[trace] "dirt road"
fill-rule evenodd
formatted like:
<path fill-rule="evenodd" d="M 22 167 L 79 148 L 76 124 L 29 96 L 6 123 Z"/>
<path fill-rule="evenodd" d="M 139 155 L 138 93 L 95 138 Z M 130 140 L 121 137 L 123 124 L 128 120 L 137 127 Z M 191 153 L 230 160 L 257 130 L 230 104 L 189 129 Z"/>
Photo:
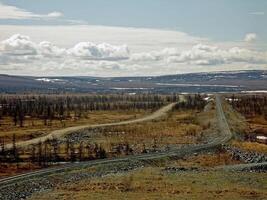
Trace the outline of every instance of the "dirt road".
<path fill-rule="evenodd" d="M 172 103 L 168 105 L 163 107 L 155 112 L 149 115 L 145 116 L 141 118 L 130 120 L 119 122 L 103 124 L 91 125 L 84 125 L 72 127 L 70 127 L 58 130 L 53 131 L 49 134 L 44 136 L 35 138 L 30 140 L 19 142 L 17 143 L 17 147 L 26 147 L 33 144 L 38 144 L 39 142 L 43 142 L 49 139 L 58 138 L 60 138 L 66 135 L 70 134 L 74 132 L 81 131 L 84 129 L 93 128 L 106 127 L 111 126 L 124 125 L 149 121 L 160 118 L 161 117 L 165 115 L 174 107 L 176 103 Z M 12 144 L 7 144 L 6 147 L 7 150 L 12 148 Z"/>

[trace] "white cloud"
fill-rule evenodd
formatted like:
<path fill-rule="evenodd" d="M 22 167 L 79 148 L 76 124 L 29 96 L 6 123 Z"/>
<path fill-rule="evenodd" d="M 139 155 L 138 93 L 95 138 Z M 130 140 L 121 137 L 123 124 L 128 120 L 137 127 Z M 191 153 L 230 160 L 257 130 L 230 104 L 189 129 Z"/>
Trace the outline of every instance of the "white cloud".
<path fill-rule="evenodd" d="M 32 40 L 37 42 L 42 41 L 49 41 L 59 46 L 70 47 L 82 41 L 89 41 L 98 44 L 104 42 L 115 45 L 127 44 L 131 50 L 132 53 L 136 53 L 152 51 L 160 51 L 165 48 L 175 48 L 181 50 L 188 48 L 197 43 L 206 43 L 208 39 L 195 37 L 179 31 L 138 28 L 118 27 L 96 26 L 81 25 L 55 26 L 24 26 L 0 25 L 0 41 L 18 33 L 30 36 Z"/>
<path fill-rule="evenodd" d="M 265 52 L 258 52 L 245 49 L 237 47 L 235 47 L 228 49 L 221 49 L 215 46 L 203 45 L 204 44 L 200 44 L 193 46 L 191 50 L 187 51 L 183 51 L 177 56 L 171 56 L 166 58 L 168 62 L 173 63 L 171 62 L 178 63 L 184 63 L 198 65 L 214 65 L 227 64 L 239 63 L 262 64 L 267 64 L 267 53 Z"/>
<path fill-rule="evenodd" d="M 56 18 L 64 16 L 63 15 L 63 13 L 59 12 L 55 12 L 57 11 L 49 13 L 48 12 L 47 17 Z"/>
<path fill-rule="evenodd" d="M 165 59 L 167 57 L 178 56 L 179 54 L 179 50 L 176 48 L 164 48 L 163 50 L 159 51 L 155 51 L 139 53 L 132 54 L 130 59 L 133 61 L 157 61 Z"/>
<path fill-rule="evenodd" d="M 47 41 L 40 42 L 39 44 L 34 42 L 30 40 L 30 37 L 18 34 L 16 34 L 1 42 L 1 48 L 4 53 L 11 56 L 19 56 L 23 55 L 26 56 L 35 55 L 39 57 L 68 57 L 70 56 L 75 57 L 78 59 L 104 60 L 115 60 L 128 59 L 130 53 L 128 47 L 124 45 L 117 46 L 105 43 L 97 44 L 90 42 L 81 42 L 75 45 L 74 47 L 66 49 L 65 48 L 61 48 Z"/>
<path fill-rule="evenodd" d="M 24 33 L 28 33 L 32 37 L 16 34 L 0 42 L 0 73 L 35 75 L 75 75 L 110 76 L 149 75 L 155 75 L 203 71 L 249 69 L 266 69 L 267 61 L 267 52 L 248 49 L 248 47 L 241 47 L 237 44 L 224 46 L 214 42 L 204 40 L 187 35 L 172 31 L 151 30 L 145 29 L 77 26 L 49 28 L 45 27 L 27 27 L 23 28 L 18 26 L 0 26 L 0 33 L 2 28 L 10 33 L 18 31 Z M 3 31 L 4 35 L 8 33 Z"/>
<path fill-rule="evenodd" d="M 27 54 L 28 55 L 37 54 L 37 45 L 31 41 L 30 42 L 30 38 L 28 36 L 24 36 L 19 34 L 16 34 L 3 41 L 2 42 L 2 47 L 1 49 L 7 53 L 12 54 L 19 55 L 19 54 L 23 55 Z"/>
<path fill-rule="evenodd" d="M 2 4 L 0 1 L 0 19 L 11 19 L 15 20 L 28 19 L 46 19 L 62 17 L 64 15 L 60 12 L 52 12 L 44 15 L 32 13 L 32 12 L 26 10 L 13 6 Z"/>
<path fill-rule="evenodd" d="M 36 44 L 36 50 L 39 51 L 39 54 L 46 57 L 60 57 L 66 55 L 66 49 L 57 47 L 57 46 L 52 43 L 47 41 L 42 41 L 44 42 L 40 42 L 37 46 Z"/>
<path fill-rule="evenodd" d="M 257 34 L 253 33 L 249 33 L 245 35 L 244 41 L 247 42 L 252 42 L 256 40 L 257 38 Z"/>
<path fill-rule="evenodd" d="M 81 42 L 77 44 L 72 48 L 67 51 L 71 54 L 71 55 L 85 59 L 112 59 L 127 59 L 129 56 L 129 50 L 127 46 L 126 45 L 116 46 L 111 45 L 106 43 L 99 44 L 95 44 L 91 42 Z"/>
<path fill-rule="evenodd" d="M 248 14 L 255 15 L 265 15 L 265 12 L 257 11 L 258 12 L 252 12 Z"/>
<path fill-rule="evenodd" d="M 172 49 L 167 48 L 161 51 L 157 52 L 148 52 L 131 55 L 131 60 L 138 62 L 154 61 L 163 60 L 167 63 L 182 63 L 190 65 L 215 65 L 228 64 L 239 63 L 262 64 L 267 64 L 267 52 L 259 52 L 237 47 L 233 47 L 229 49 L 221 49 L 215 46 L 199 44 L 193 46 L 190 50 L 183 51 L 179 51 L 174 48 L 170 48 Z"/>

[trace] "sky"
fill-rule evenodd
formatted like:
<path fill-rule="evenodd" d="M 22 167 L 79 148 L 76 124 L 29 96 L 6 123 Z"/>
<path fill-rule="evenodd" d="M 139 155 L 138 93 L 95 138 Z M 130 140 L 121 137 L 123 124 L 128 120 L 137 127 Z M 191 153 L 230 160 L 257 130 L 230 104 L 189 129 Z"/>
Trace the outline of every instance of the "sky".
<path fill-rule="evenodd" d="M 47 76 L 63 75 L 70 76 L 77 75 L 100 76 L 132 76 L 155 75 L 200 72 L 259 69 L 267 70 L 267 0 L 261 0 L 156 0 L 77 0 L 73 1 L 63 0 L 0 0 L 0 74 Z"/>

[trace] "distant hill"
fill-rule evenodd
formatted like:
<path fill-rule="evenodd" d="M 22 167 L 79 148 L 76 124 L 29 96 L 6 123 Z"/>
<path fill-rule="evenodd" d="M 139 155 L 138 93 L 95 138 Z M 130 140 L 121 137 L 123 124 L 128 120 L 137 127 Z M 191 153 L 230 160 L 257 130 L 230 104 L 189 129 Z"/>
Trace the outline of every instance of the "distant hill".
<path fill-rule="evenodd" d="M 113 77 L 107 78 L 80 76 L 66 77 L 62 76 L 54 77 L 13 76 L 11 75 L 0 75 L 0 92 L 3 93 L 78 93 L 112 93 L 116 92 L 135 93 L 144 93 L 148 92 L 155 93 L 165 93 L 182 92 L 186 93 L 207 92 L 230 92 L 253 91 L 267 91 L 267 70 L 253 70 L 249 71 L 214 72 L 206 73 L 194 73 L 159 76 L 133 77 Z"/>

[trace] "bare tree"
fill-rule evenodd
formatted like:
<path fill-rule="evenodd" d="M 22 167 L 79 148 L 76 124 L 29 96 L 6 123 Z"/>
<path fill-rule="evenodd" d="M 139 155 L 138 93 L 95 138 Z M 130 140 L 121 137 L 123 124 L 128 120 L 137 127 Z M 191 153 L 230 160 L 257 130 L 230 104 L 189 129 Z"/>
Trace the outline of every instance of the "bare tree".
<path fill-rule="evenodd" d="M 83 159 L 83 151 L 84 145 L 83 147 L 83 142 L 81 141 L 79 145 L 79 160 L 82 161 Z"/>
<path fill-rule="evenodd" d="M 32 163 L 35 163 L 36 161 L 36 150 L 35 145 L 32 145 L 31 148 L 31 154 L 30 159 Z"/>
<path fill-rule="evenodd" d="M 59 143 L 57 139 L 55 138 L 53 138 L 50 142 L 50 143 L 52 147 L 53 160 L 55 161 L 59 161 L 60 157 L 59 159 Z M 68 153 L 67 154 L 68 156 Z"/>
<path fill-rule="evenodd" d="M 0 141 L 0 150 L 1 148 L 0 155 L 1 157 L 0 158 L 3 160 L 7 159 L 6 158 L 5 143 L 5 141 L 3 137 Z"/>
<path fill-rule="evenodd" d="M 70 158 L 71 162 L 74 162 L 76 159 L 75 147 L 73 142 L 71 142 L 70 145 Z"/>
<path fill-rule="evenodd" d="M 13 134 L 12 141 L 12 155 L 14 162 L 18 163 L 17 164 L 17 168 L 18 167 L 19 161 L 19 154 L 18 150 L 16 146 L 16 138 L 15 134 Z"/>
<path fill-rule="evenodd" d="M 67 161 L 70 157 L 70 140 L 68 137 L 66 140 L 65 151 Z"/>
<path fill-rule="evenodd" d="M 38 153 L 38 164 L 41 166 L 43 162 L 43 154 L 42 147 L 42 143 L 40 140 L 39 143 L 37 145 L 38 151 L 37 149 Z"/>

